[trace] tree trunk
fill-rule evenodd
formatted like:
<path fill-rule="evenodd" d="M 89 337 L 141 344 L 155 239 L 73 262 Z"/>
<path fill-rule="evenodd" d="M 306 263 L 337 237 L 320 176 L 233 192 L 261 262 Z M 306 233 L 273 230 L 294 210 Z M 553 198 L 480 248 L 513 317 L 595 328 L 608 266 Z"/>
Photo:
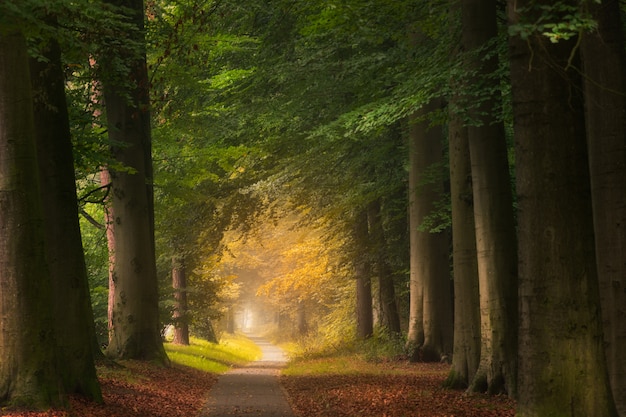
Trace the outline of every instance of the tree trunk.
<path fill-rule="evenodd" d="M 114 217 L 111 192 L 109 192 L 105 201 L 104 214 L 104 219 L 106 230 L 108 257 L 108 287 L 107 328 L 109 341 L 111 340 L 113 332 L 113 309 L 115 297 L 115 280 L 113 279 L 114 275 L 115 255 L 115 237 L 113 229 Z M 100 182 L 102 186 L 111 187 L 111 177 L 108 169 L 102 168 L 100 171 Z"/>
<path fill-rule="evenodd" d="M 154 360 L 164 363 L 169 363 L 161 340 L 158 304 L 158 286 L 154 242 L 154 223 L 151 176 L 152 166 L 150 155 L 151 146 L 147 71 L 144 51 L 142 56 L 134 59 L 128 75 L 133 82 L 129 85 L 121 85 L 109 79 L 103 80 L 105 102 L 109 136 L 112 142 L 122 144 L 112 148 L 113 157 L 127 169 L 117 170 L 109 169 L 111 181 L 111 206 L 114 217 L 112 224 L 115 246 L 112 280 L 114 284 L 110 341 L 106 354 L 116 358 Z M 139 0 L 110 1 L 119 6 L 125 6 L 143 37 L 143 2 Z M 129 40 L 142 43 L 144 39 L 137 39 L 128 34 Z"/>
<path fill-rule="evenodd" d="M 92 343 L 95 339 L 95 330 L 79 222 L 72 148 L 60 49 L 57 41 L 51 40 L 43 52 L 46 62 L 30 58 L 31 79 L 35 97 L 34 114 L 36 145 L 43 206 L 47 208 L 43 212 L 46 236 L 46 255 L 51 277 L 54 301 L 55 330 L 59 349 L 63 384 L 67 393 L 79 393 L 93 400 L 102 401 L 101 392 L 95 369 Z M 56 242 L 63 235 L 63 245 Z"/>
<path fill-rule="evenodd" d="M 174 323 L 174 333 L 173 344 L 189 345 L 189 330 L 188 313 L 187 290 L 187 283 L 184 259 L 175 256 L 172 262 L 172 284 L 174 291 L 175 302 L 173 315 Z"/>
<path fill-rule="evenodd" d="M 355 219 L 354 230 L 355 264 L 356 290 L 356 306 L 357 330 L 356 334 L 358 339 L 365 339 L 371 337 L 373 333 L 372 291 L 371 290 L 371 267 L 367 250 L 368 232 L 367 210 L 362 210 Z"/>
<path fill-rule="evenodd" d="M 626 250 L 626 102 L 624 94 L 626 90 L 626 62 L 619 4 L 618 0 L 610 0 L 591 5 L 594 16 L 598 22 L 597 31 L 584 35 L 582 46 L 583 67 L 585 76 L 585 92 L 587 135 L 594 215 L 595 243 L 607 361 L 613 396 L 620 416 L 626 416 L 626 261 L 624 257 Z"/>
<path fill-rule="evenodd" d="M 411 269 L 410 286 L 410 311 L 408 341 L 410 347 L 414 350 L 412 354 L 414 360 L 438 361 L 452 353 L 453 324 L 448 257 L 448 239 L 444 233 L 432 233 L 427 230 L 420 230 L 426 217 L 434 212 L 436 201 L 441 198 L 443 191 L 441 180 L 436 176 L 432 179 L 433 167 L 440 162 L 443 155 L 442 148 L 442 132 L 440 128 L 429 127 L 428 115 L 439 108 L 439 101 L 435 100 L 427 105 L 419 114 L 412 117 L 409 129 L 410 151 L 410 172 L 409 176 L 410 198 Z"/>
<path fill-rule="evenodd" d="M 463 125 L 462 117 L 456 112 L 457 101 L 453 98 L 449 103 L 450 113 L 448 124 L 452 223 L 452 236 L 454 291 L 454 346 L 451 370 L 445 385 L 454 388 L 463 388 L 468 387 L 478 368 L 480 357 L 481 329 L 480 325 L 479 286 L 474 219 L 472 181 L 467 129 Z"/>
<path fill-rule="evenodd" d="M 506 143 L 503 124 L 495 116 L 500 106 L 499 78 L 492 76 L 498 70 L 497 54 L 485 47 L 497 37 L 496 0 L 463 0 L 462 5 L 462 45 L 468 53 L 466 66 L 478 74 L 473 80 L 474 88 L 478 85 L 485 96 L 471 99 L 478 102 L 473 110 L 469 110 L 470 122 L 467 128 L 471 162 L 475 231 L 480 291 L 481 328 L 481 359 L 479 368 L 470 386 L 470 391 L 487 391 L 491 393 L 507 392 L 514 397 L 516 391 L 517 347 L 517 259 L 516 236 Z M 486 59 L 487 54 L 491 54 L 492 58 Z"/>
<path fill-rule="evenodd" d="M 411 352 L 415 352 L 424 343 L 423 310 L 424 306 L 423 301 L 423 275 L 427 272 L 423 269 L 426 268 L 419 256 L 421 248 L 427 247 L 429 233 L 418 230 L 424 216 L 423 209 L 420 204 L 422 198 L 418 198 L 418 187 L 420 183 L 420 174 L 417 167 L 418 160 L 418 156 L 415 142 L 411 134 L 409 136 L 409 178 L 408 182 L 409 190 L 409 230 L 410 252 L 410 283 L 409 318 L 407 340 L 407 347 Z"/>
<path fill-rule="evenodd" d="M 510 39 L 511 66 L 518 196 L 520 307 L 519 350 L 518 416 L 615 416 L 606 366 L 595 255 L 589 173 L 587 156 L 581 79 L 575 68 L 579 63 L 575 51 L 577 39 L 562 40 L 555 44 L 539 33 L 533 33 L 526 39 L 516 36 Z M 528 3 L 512 0 L 509 3 L 511 24 L 518 23 L 520 17 L 513 11 L 524 10 Z M 533 7 L 524 18 L 536 20 L 540 12 Z"/>
<path fill-rule="evenodd" d="M 299 336 L 304 336 L 308 334 L 309 330 L 307 320 L 305 304 L 303 300 L 297 300 L 297 332 Z"/>
<path fill-rule="evenodd" d="M 31 87 L 26 41 L 21 32 L 5 28 L 0 33 L 0 319 L 0 404 L 47 408 L 64 404 L 65 398 L 62 392 L 58 353 L 55 340 L 50 277 L 45 260 L 45 236 L 38 178 Z"/>
<path fill-rule="evenodd" d="M 234 334 L 236 329 L 235 320 L 235 310 L 233 306 L 229 306 L 227 311 L 226 318 L 227 323 L 226 324 L 226 329 L 227 333 L 232 334 Z"/>
<path fill-rule="evenodd" d="M 395 334 L 401 334 L 400 322 L 395 293 L 395 287 L 391 267 L 389 266 L 387 254 L 387 247 L 382 220 L 380 199 L 377 199 L 368 205 L 368 216 L 370 231 L 370 245 L 375 251 L 376 272 L 378 277 L 379 309 L 379 317 L 380 325 Z"/>

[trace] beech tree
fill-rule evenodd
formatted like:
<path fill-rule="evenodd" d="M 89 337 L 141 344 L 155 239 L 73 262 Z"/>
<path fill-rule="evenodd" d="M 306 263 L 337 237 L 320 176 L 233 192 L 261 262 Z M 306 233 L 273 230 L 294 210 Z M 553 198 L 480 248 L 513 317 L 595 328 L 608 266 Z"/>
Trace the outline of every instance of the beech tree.
<path fill-rule="evenodd" d="M 367 252 L 368 244 L 368 226 L 367 211 L 364 209 L 354 217 L 354 230 L 353 234 L 354 244 L 354 273 L 356 285 L 356 336 L 360 339 L 365 339 L 371 337 L 373 333 L 373 320 L 372 301 L 371 278 L 371 263 Z"/>
<path fill-rule="evenodd" d="M 185 264 L 184 259 L 180 258 L 174 258 L 172 261 L 172 283 L 175 293 L 174 292 L 175 303 L 173 316 L 174 322 L 174 333 L 173 344 L 189 345 L 189 334 L 188 311 L 187 290 L 188 292 Z"/>
<path fill-rule="evenodd" d="M 586 128 L 592 191 L 595 243 L 607 360 L 613 396 L 620 416 L 626 415 L 626 330 L 626 263 L 623 258 L 626 251 L 626 178 L 626 100 L 624 94 L 626 90 L 626 56 L 624 50 L 624 36 L 619 2 L 611 0 L 591 5 L 591 17 L 597 21 L 597 28 L 583 35 L 581 44 L 582 66 L 584 81 Z"/>
<path fill-rule="evenodd" d="M 468 95 L 464 104 L 468 107 L 469 122 L 467 128 L 471 165 L 475 232 L 480 291 L 481 331 L 481 362 L 469 388 L 474 391 L 507 392 L 514 397 L 516 391 L 517 349 L 517 254 L 512 195 L 506 143 L 503 122 L 498 116 L 501 98 L 499 77 L 495 77 L 498 65 L 497 55 L 494 51 L 497 34 L 497 2 L 493 0 L 465 0 L 461 2 L 462 30 L 461 41 L 465 52 L 465 68 L 476 73 L 469 80 L 472 89 L 481 88 L 478 95 Z"/>
<path fill-rule="evenodd" d="M 393 272 L 389 260 L 388 250 L 383 223 L 380 198 L 371 202 L 368 206 L 368 218 L 371 250 L 373 251 L 372 259 L 374 264 L 375 274 L 378 279 L 378 291 L 379 325 L 398 336 L 401 332 L 400 319 L 397 304 Z"/>
<path fill-rule="evenodd" d="M 136 32 L 123 34 L 129 49 L 121 49 L 111 56 L 101 58 L 99 65 L 103 66 L 124 61 L 123 52 L 130 60 L 126 72 L 131 82 L 121 81 L 125 78 L 120 76 L 103 80 L 107 122 L 109 138 L 113 144 L 112 151 L 113 157 L 124 169 L 108 169 L 111 180 L 111 203 L 113 218 L 111 224 L 114 252 L 112 256 L 112 279 L 114 286 L 109 289 L 112 313 L 107 354 L 117 358 L 156 360 L 164 363 L 168 362 L 161 339 L 158 303 L 158 284 L 156 269 L 152 183 L 152 168 L 148 80 L 143 35 L 144 8 L 142 0 L 111 2 L 118 6 L 124 6 L 129 19 L 135 24 Z M 112 72 L 120 68 L 109 67 Z"/>
<path fill-rule="evenodd" d="M 34 99 L 34 122 L 41 194 L 44 206 L 43 219 L 45 225 L 46 257 L 52 283 L 56 339 L 59 350 L 60 360 L 64 365 L 61 369 L 64 389 L 69 393 L 78 393 L 96 400 L 102 400 L 94 363 L 93 342 L 96 338 L 79 222 L 72 148 L 60 47 L 56 40 L 51 39 L 43 43 L 41 58 L 30 58 L 30 68 Z M 62 235 L 64 244 L 56 243 Z M 54 19 L 50 18 L 50 23 L 54 25 Z"/>
<path fill-rule="evenodd" d="M 467 130 L 458 108 L 459 100 L 457 96 L 453 96 L 449 102 L 448 134 L 452 231 L 452 266 L 454 286 L 454 343 L 451 370 L 445 384 L 454 388 L 467 388 L 475 375 L 480 361 L 481 329 L 479 294 L 479 286 L 474 218 L 471 166 Z M 455 84 L 457 91 L 462 87 Z"/>
<path fill-rule="evenodd" d="M 52 302 L 52 291 L 50 276 L 45 257 L 45 236 L 38 174 L 31 86 L 26 40 L 17 24 L 6 22 L 4 12 L 0 20 L 0 259 L 0 382 L 0 403 L 7 405 L 21 405 L 44 408 L 61 405 L 65 402 L 59 367 Z"/>
<path fill-rule="evenodd" d="M 606 365 L 594 242 L 590 186 L 581 77 L 575 66 L 579 66 L 576 32 L 553 43 L 533 26 L 544 9 L 538 7 L 552 2 L 509 1 L 510 28 L 516 34 L 510 41 L 518 210 L 520 302 L 518 416 L 577 415 L 615 416 Z M 576 10 L 577 2 L 563 3 Z"/>
<path fill-rule="evenodd" d="M 412 357 L 416 360 L 437 361 L 452 353 L 453 324 L 452 319 L 452 303 L 448 259 L 448 240 L 446 234 L 442 232 L 433 233 L 429 230 L 425 230 L 425 220 L 435 209 L 435 203 L 442 198 L 443 184 L 439 177 L 436 167 L 440 165 L 443 158 L 442 144 L 443 132 L 440 126 L 431 126 L 428 117 L 440 107 L 441 100 L 433 100 L 417 114 L 410 119 L 409 134 L 410 167 L 409 172 L 409 200 L 411 275 L 410 286 L 411 294 L 409 318 L 408 342 L 413 350 Z"/>

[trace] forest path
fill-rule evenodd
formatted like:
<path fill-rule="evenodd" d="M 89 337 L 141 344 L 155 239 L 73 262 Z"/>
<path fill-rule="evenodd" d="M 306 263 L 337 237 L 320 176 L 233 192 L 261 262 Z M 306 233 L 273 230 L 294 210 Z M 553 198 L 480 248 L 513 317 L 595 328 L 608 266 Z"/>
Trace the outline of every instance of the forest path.
<path fill-rule="evenodd" d="M 233 369 L 220 376 L 217 382 L 209 393 L 209 398 L 199 417 L 224 417 L 228 416 L 267 417 L 295 417 L 279 383 L 279 370 L 286 365 L 287 359 L 283 350 L 262 338 L 254 336 L 247 336 L 262 349 L 262 358 L 246 366 Z"/>

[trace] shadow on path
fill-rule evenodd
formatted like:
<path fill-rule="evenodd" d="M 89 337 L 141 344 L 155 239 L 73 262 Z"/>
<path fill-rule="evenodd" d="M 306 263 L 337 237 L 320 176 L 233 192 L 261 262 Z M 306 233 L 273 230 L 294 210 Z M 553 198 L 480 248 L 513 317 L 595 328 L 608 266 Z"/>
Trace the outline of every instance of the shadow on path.
<path fill-rule="evenodd" d="M 247 336 L 262 349 L 262 358 L 243 367 L 233 369 L 220 376 L 218 381 L 210 391 L 208 401 L 199 417 L 218 417 L 237 416 L 260 417 L 294 417 L 292 411 L 280 386 L 278 378 L 280 368 L 285 366 L 287 359 L 282 349 L 261 338 L 253 336 Z"/>

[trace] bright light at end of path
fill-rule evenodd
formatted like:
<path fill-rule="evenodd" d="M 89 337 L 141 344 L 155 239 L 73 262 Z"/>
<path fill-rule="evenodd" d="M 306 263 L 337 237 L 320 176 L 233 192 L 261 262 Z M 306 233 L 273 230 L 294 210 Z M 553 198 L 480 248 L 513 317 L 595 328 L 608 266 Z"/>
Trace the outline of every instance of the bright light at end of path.
<path fill-rule="evenodd" d="M 244 331 L 249 331 L 253 328 L 254 324 L 254 312 L 248 307 L 246 307 L 244 312 L 243 319 L 243 325 L 242 327 Z"/>

